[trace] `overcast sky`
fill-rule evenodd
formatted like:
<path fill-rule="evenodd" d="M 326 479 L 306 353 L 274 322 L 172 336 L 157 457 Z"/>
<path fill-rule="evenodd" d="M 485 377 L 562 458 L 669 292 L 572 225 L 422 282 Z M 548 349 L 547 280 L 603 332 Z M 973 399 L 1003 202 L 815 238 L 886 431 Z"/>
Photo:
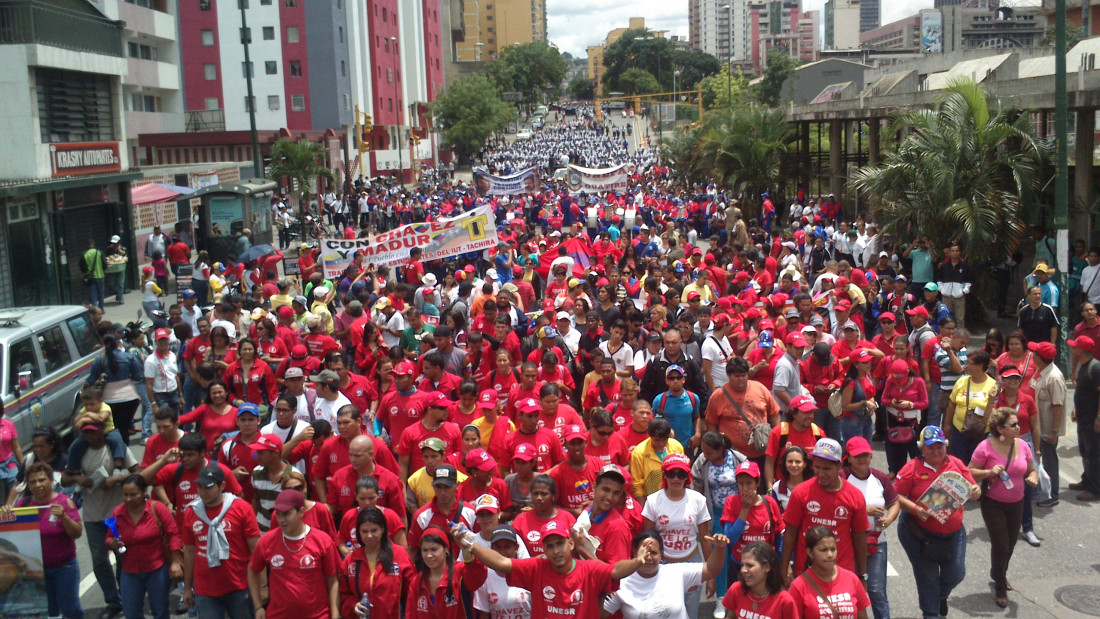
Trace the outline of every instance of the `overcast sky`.
<path fill-rule="evenodd" d="M 601 44 L 608 31 L 618 27 L 625 27 L 630 17 L 645 17 L 647 26 L 654 30 L 667 30 L 669 35 L 688 36 L 688 0 L 547 0 L 549 39 L 561 49 L 581 58 L 586 57 L 586 46 Z M 888 23 L 916 13 L 923 8 L 932 8 L 933 0 L 882 0 L 882 24 Z M 804 10 L 820 10 L 824 6 L 825 0 L 803 0 Z"/>

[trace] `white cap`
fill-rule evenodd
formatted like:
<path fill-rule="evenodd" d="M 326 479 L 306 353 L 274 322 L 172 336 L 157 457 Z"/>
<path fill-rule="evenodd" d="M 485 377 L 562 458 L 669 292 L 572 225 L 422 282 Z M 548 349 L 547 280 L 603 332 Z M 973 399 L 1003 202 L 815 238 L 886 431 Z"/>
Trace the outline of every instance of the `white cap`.
<path fill-rule="evenodd" d="M 119 243 L 121 239 L 119 235 L 113 235 L 110 239 L 110 243 L 114 244 L 115 243 Z"/>
<path fill-rule="evenodd" d="M 558 311 L 556 314 L 556 318 L 557 320 L 561 320 L 563 319 L 567 320 L 571 318 L 571 316 L 569 312 L 563 311 Z"/>

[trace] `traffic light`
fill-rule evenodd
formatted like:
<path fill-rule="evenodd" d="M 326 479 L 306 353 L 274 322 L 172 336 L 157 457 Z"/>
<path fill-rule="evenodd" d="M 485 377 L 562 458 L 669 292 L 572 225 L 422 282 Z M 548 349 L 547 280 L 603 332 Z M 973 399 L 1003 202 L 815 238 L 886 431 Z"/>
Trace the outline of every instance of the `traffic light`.
<path fill-rule="evenodd" d="M 362 128 L 365 133 L 370 133 L 373 128 L 373 122 L 372 115 L 368 113 L 363 114 L 363 119 Z"/>
<path fill-rule="evenodd" d="M 371 114 L 363 114 L 362 123 L 359 127 L 360 131 L 359 136 L 358 149 L 360 153 L 371 151 L 371 137 L 370 135 L 373 129 L 372 118 Z"/>

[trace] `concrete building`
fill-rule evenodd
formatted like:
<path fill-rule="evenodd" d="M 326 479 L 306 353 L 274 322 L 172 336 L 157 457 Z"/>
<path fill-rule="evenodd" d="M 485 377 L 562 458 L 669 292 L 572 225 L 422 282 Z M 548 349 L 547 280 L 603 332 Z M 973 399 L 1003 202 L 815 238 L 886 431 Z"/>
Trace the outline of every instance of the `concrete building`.
<path fill-rule="evenodd" d="M 827 0 L 824 9 L 824 49 L 853 49 L 859 47 L 859 36 L 861 32 L 861 0 Z"/>
<path fill-rule="evenodd" d="M 887 24 L 875 29 L 860 34 L 860 47 L 865 49 L 882 50 L 904 50 L 919 51 L 921 43 L 921 18 L 918 14 Z"/>
<path fill-rule="evenodd" d="M 947 52 L 983 48 L 1026 48 L 1036 46 L 1044 35 L 1047 20 L 1038 7 L 1021 7 L 1017 8 L 1001 7 L 995 10 L 957 6 L 948 6 L 940 9 L 943 17 L 943 51 Z"/>
<path fill-rule="evenodd" d="M 646 30 L 645 17 L 633 17 L 628 19 L 628 26 L 614 29 L 608 32 L 602 45 L 588 46 L 586 49 L 588 66 L 587 77 L 595 81 L 595 89 L 597 97 L 603 94 L 602 78 L 605 72 L 604 61 L 604 56 L 606 49 L 619 40 L 628 30 Z M 652 32 L 653 36 L 664 38 L 665 32 L 663 31 Z"/>
<path fill-rule="evenodd" d="M 881 0 L 860 0 L 860 33 L 866 32 L 878 28 L 881 24 Z"/>
<path fill-rule="evenodd" d="M 1088 37 L 1100 35 L 1100 13 L 1095 14 L 1091 9 L 1091 2 L 1084 0 L 1066 0 L 1066 10 L 1067 24 L 1082 28 Z M 1055 0 L 1041 0 L 1041 13 L 1047 17 L 1049 22 L 1053 22 L 1053 18 L 1055 6 Z M 1096 10 L 1100 12 L 1100 7 Z"/>
<path fill-rule="evenodd" d="M 113 234 L 120 234 L 129 248 L 134 244 L 129 214 L 130 182 L 141 175 L 132 170 L 131 150 L 127 147 L 126 110 L 123 81 L 131 72 L 121 22 L 107 18 L 88 0 L 43 0 L 0 4 L 0 65 L 7 67 L 0 78 L 6 96 L 0 98 L 0 114 L 6 125 L 0 137 L 0 269 L 0 307 L 87 302 L 88 296 L 78 265 L 89 240 L 102 249 Z"/>
<path fill-rule="evenodd" d="M 818 11 L 803 13 L 799 0 L 785 0 L 781 2 L 754 2 L 749 9 L 749 54 L 748 58 L 751 63 L 747 68 L 746 73 L 761 73 L 765 67 L 768 50 L 777 49 L 803 62 L 812 62 L 817 59 L 817 53 L 820 48 L 818 29 Z M 741 63 L 744 69 L 746 63 Z"/>
<path fill-rule="evenodd" d="M 728 59 L 735 63 L 745 62 L 749 58 L 750 40 L 749 0 L 689 0 L 689 27 L 691 47 L 702 51 L 724 61 Z"/>

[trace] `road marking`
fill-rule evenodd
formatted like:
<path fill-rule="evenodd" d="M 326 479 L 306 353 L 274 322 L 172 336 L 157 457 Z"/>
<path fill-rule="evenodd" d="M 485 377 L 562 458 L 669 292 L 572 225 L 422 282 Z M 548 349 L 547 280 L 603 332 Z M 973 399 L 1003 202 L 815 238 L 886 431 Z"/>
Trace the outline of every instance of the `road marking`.
<path fill-rule="evenodd" d="M 889 561 L 887 562 L 886 571 L 887 577 L 895 577 L 899 575 L 899 574 Z"/>
<path fill-rule="evenodd" d="M 92 572 L 85 576 L 80 583 L 79 594 L 81 598 L 94 586 L 98 585 L 94 572 Z M 108 552 L 108 557 L 113 571 L 115 563 L 115 557 L 113 552 Z"/>

